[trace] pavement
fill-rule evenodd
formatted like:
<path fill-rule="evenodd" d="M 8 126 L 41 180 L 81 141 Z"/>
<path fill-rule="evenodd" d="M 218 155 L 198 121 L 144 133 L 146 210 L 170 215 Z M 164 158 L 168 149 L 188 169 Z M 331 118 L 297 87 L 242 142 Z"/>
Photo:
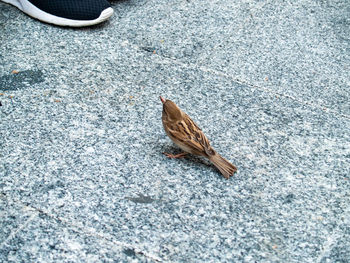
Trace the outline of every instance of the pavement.
<path fill-rule="evenodd" d="M 350 7 L 348 1 L 314 0 L 288 1 L 124 0 L 111 2 L 116 13 L 107 22 L 97 26 L 80 29 L 63 28 L 37 22 L 10 5 L 0 2 L 0 262 L 310 262 L 315 263 L 350 262 Z M 158 95 L 172 100 L 191 116 L 207 135 L 215 149 L 238 167 L 238 174 L 226 181 L 207 160 L 194 156 L 178 160 L 168 159 L 161 152 L 180 153 L 179 149 L 166 136 L 161 123 L 162 106 Z"/>

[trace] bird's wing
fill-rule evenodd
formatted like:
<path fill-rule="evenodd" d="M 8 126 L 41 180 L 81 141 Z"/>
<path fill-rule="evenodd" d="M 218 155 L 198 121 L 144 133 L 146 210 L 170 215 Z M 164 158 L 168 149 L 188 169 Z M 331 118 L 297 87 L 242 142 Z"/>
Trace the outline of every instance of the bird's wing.
<path fill-rule="evenodd" d="M 203 155 L 207 153 L 210 148 L 210 144 L 206 136 L 196 124 L 187 116 L 184 119 L 174 124 L 169 127 L 169 133 L 181 143 L 188 148 L 193 150 L 188 152 L 194 152 L 194 153 Z"/>

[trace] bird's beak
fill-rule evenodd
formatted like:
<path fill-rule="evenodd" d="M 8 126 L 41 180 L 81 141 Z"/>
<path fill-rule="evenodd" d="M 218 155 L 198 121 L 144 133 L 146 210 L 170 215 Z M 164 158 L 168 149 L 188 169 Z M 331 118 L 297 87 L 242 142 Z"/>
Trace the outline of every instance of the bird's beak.
<path fill-rule="evenodd" d="M 164 105 L 165 101 L 166 103 L 166 99 L 164 99 L 161 95 L 160 97 L 160 99 Z"/>

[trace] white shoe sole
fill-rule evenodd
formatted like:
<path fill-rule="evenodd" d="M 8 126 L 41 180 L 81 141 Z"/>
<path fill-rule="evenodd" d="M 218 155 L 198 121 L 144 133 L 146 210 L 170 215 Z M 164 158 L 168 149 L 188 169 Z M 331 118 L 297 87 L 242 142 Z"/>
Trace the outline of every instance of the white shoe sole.
<path fill-rule="evenodd" d="M 15 6 L 25 13 L 32 17 L 44 22 L 61 26 L 79 27 L 88 26 L 94 25 L 102 22 L 108 19 L 113 13 L 113 9 L 110 7 L 102 11 L 100 15 L 97 19 L 91 20 L 75 20 L 59 17 L 45 12 L 41 10 L 32 4 L 27 0 L 0 0 Z"/>

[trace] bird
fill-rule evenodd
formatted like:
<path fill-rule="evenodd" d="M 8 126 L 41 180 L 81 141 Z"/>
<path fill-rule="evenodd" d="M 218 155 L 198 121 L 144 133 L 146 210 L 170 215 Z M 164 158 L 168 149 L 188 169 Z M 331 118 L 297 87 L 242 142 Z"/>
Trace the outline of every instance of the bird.
<path fill-rule="evenodd" d="M 211 163 L 217 168 L 226 179 L 229 179 L 237 171 L 237 167 L 232 164 L 215 151 L 210 144 L 209 140 L 195 122 L 172 101 L 164 98 L 160 95 L 160 99 L 163 104 L 162 117 L 163 128 L 168 136 L 175 144 L 181 148 L 185 152 L 175 155 L 168 153 L 162 153 L 170 158 L 181 158 L 188 154 L 188 153 L 208 158 Z"/>

